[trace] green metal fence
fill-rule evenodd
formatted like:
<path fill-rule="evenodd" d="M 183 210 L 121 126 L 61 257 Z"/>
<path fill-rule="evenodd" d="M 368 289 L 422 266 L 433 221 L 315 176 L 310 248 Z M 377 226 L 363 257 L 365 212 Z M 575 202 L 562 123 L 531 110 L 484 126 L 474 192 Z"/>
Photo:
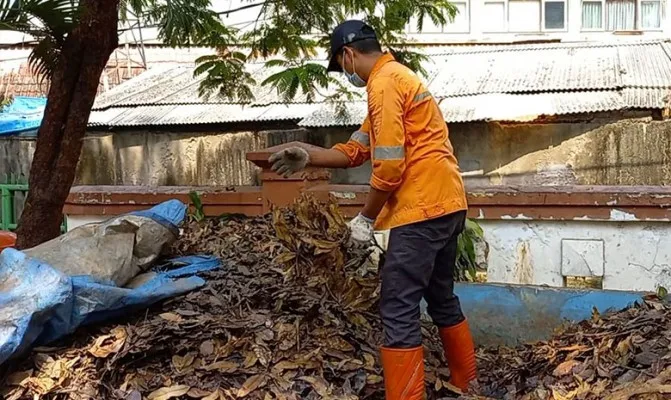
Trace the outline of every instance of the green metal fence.
<path fill-rule="evenodd" d="M 0 199 L 1 197 L 0 206 L 0 230 L 11 231 L 15 230 L 17 226 L 16 218 L 19 218 L 15 213 L 14 197 L 17 192 L 26 193 L 28 190 L 28 184 L 0 184 Z"/>
<path fill-rule="evenodd" d="M 15 196 L 18 192 L 24 194 L 28 192 L 28 184 L 0 184 L 0 230 L 11 231 L 16 230 L 19 216 L 15 208 Z M 66 232 L 65 218 L 64 220 L 61 229 L 62 232 Z"/>

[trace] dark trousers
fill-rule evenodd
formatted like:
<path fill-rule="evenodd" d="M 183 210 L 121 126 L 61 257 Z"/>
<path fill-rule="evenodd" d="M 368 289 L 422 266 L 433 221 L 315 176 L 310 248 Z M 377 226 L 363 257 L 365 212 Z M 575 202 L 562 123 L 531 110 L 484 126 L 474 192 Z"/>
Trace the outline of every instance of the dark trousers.
<path fill-rule="evenodd" d="M 380 310 L 384 328 L 385 346 L 392 348 L 412 348 L 420 346 L 422 342 L 420 322 L 420 303 L 423 297 L 426 301 L 428 306 L 427 310 L 434 323 L 440 328 L 453 326 L 465 320 L 459 300 L 454 294 L 454 271 L 457 253 L 457 238 L 464 228 L 466 212 L 462 211 L 438 218 L 392 229 L 384 265 L 381 271 L 382 280 Z"/>

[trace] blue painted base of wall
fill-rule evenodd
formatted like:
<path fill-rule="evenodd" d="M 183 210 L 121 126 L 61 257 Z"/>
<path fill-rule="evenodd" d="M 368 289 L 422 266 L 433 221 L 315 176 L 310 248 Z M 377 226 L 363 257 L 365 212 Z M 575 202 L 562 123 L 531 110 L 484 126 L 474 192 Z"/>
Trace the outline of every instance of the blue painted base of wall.
<path fill-rule="evenodd" d="M 480 346 L 511 345 L 548 339 L 557 328 L 567 321 L 576 322 L 591 318 L 593 307 L 601 313 L 622 310 L 642 300 L 643 293 L 618 291 L 586 290 L 526 286 L 487 284 L 456 284 L 455 291 L 459 297 L 464 311 L 470 323 L 476 344 Z"/>

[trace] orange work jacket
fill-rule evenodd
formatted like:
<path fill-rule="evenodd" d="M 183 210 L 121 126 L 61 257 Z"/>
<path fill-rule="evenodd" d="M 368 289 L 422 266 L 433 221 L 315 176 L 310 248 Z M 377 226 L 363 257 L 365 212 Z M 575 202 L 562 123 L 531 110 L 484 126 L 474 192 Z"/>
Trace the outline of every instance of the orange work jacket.
<path fill-rule="evenodd" d="M 467 204 L 464 187 L 457 161 L 448 137 L 448 129 L 437 103 L 414 72 L 394 60 L 393 55 L 385 54 L 376 63 L 367 81 L 368 115 L 360 129 L 354 132 L 347 143 L 334 146 L 336 150 L 343 152 L 350 160 L 350 167 L 356 167 L 370 159 L 372 164 L 371 188 L 392 193 L 376 221 L 375 229 L 389 229 L 435 218 L 467 209 Z"/>

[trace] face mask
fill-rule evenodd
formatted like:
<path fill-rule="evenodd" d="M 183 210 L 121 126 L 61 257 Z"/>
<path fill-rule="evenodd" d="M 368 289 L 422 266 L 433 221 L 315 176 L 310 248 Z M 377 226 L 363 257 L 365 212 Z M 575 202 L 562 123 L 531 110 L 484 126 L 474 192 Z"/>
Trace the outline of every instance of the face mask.
<path fill-rule="evenodd" d="M 366 86 L 366 82 L 355 72 L 354 61 L 353 55 L 350 56 L 352 63 L 352 68 L 353 74 L 349 74 L 343 67 L 343 71 L 346 77 L 350 83 L 354 86 L 359 88 L 364 87 Z"/>

